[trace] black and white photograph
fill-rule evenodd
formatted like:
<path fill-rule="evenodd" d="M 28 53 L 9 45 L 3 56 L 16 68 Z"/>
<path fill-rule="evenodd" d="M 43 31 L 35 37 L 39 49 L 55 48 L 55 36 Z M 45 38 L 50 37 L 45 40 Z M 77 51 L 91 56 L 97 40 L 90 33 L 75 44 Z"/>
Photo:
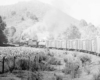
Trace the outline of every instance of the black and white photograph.
<path fill-rule="evenodd" d="M 0 80 L 100 80 L 100 0 L 0 0 Z"/>

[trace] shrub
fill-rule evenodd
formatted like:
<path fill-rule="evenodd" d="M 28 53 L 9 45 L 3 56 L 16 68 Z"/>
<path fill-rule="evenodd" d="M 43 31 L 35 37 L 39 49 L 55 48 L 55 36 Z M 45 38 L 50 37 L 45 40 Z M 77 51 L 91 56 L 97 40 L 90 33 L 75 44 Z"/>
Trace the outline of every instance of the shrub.
<path fill-rule="evenodd" d="M 50 70 L 50 71 L 55 69 L 48 64 L 48 58 L 50 58 L 45 55 L 36 55 L 33 62 L 32 61 L 31 67 L 32 65 L 31 70 L 34 71 L 39 71 L 39 70 L 43 71 L 47 70 L 46 71 Z"/>
<path fill-rule="evenodd" d="M 29 76 L 27 80 L 43 80 L 43 75 L 42 74 L 38 72 L 31 73 L 31 74 L 30 78 Z"/>
<path fill-rule="evenodd" d="M 47 55 L 43 54 L 37 56 L 35 56 L 39 58 L 39 62 L 46 61 L 47 61 L 49 57 Z"/>
<path fill-rule="evenodd" d="M 31 61 L 28 59 L 21 59 L 17 61 L 17 69 L 26 70 L 32 69 L 31 70 L 33 71 L 44 70 L 46 65 L 43 64 L 42 61 L 46 61 L 47 59 L 48 58 L 44 55 L 42 55 L 36 54 L 36 55 L 33 61 Z"/>
<path fill-rule="evenodd" d="M 91 57 L 90 57 L 86 55 L 82 55 L 81 57 L 80 55 L 80 60 L 81 60 L 83 65 L 88 64 L 86 63 L 91 63 Z"/>
<path fill-rule="evenodd" d="M 29 60 L 23 59 L 19 59 L 21 60 L 18 60 L 16 67 L 18 69 L 24 70 L 28 70 L 29 68 Z"/>
<path fill-rule="evenodd" d="M 93 75 L 93 80 L 100 80 L 100 74 L 98 75 Z"/>
<path fill-rule="evenodd" d="M 75 60 L 76 56 L 75 58 L 73 57 L 74 58 L 72 62 L 72 59 L 71 61 L 69 57 L 69 61 L 68 59 L 64 59 L 65 63 L 66 63 L 65 68 L 61 71 L 64 72 L 65 74 L 69 74 L 73 77 L 72 78 L 80 77 L 81 72 L 81 68 L 80 61 L 79 62 L 76 58 Z"/>
<path fill-rule="evenodd" d="M 31 69 L 33 72 L 36 71 L 54 71 L 55 69 L 48 64 L 36 62 L 33 62 L 32 65 Z"/>
<path fill-rule="evenodd" d="M 91 73 L 91 67 L 92 63 L 91 65 L 92 60 L 91 62 L 91 57 L 87 55 L 82 55 L 78 58 L 81 60 L 83 69 L 88 75 Z"/>
<path fill-rule="evenodd" d="M 55 78 L 55 80 L 63 80 L 62 76 L 54 74 Z"/>
<path fill-rule="evenodd" d="M 31 66 L 31 69 L 34 73 L 34 71 L 38 71 L 42 69 L 43 69 L 43 65 L 37 61 L 38 62 L 33 62 Z"/>
<path fill-rule="evenodd" d="M 11 57 L 9 57 L 5 59 L 4 66 L 5 72 L 9 72 L 8 71 L 12 72 L 15 68 L 15 58 Z M 8 68 L 8 69 L 7 70 L 7 68 Z"/>
<path fill-rule="evenodd" d="M 61 61 L 60 61 L 55 58 L 51 58 L 49 62 L 48 63 L 52 65 L 61 65 Z"/>
<path fill-rule="evenodd" d="M 50 50 L 47 55 L 51 57 L 54 57 L 54 53 L 52 52 L 51 54 Z"/>

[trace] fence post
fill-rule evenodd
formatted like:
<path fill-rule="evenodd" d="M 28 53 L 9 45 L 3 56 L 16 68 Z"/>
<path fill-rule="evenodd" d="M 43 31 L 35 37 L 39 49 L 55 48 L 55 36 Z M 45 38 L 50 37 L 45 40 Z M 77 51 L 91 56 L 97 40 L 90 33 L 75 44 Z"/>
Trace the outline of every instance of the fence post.
<path fill-rule="evenodd" d="M 14 62 L 13 69 L 15 69 L 16 57 L 15 55 L 14 57 Z"/>
<path fill-rule="evenodd" d="M 2 66 L 2 73 L 4 73 L 4 66 L 5 56 L 3 57 Z"/>

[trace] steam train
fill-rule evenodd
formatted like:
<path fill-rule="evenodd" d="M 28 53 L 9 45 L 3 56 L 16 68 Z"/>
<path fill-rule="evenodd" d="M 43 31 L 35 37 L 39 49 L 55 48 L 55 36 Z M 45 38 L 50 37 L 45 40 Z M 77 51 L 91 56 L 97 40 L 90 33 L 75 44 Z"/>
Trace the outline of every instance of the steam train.
<path fill-rule="evenodd" d="M 27 41 L 21 42 L 20 42 L 19 46 L 21 46 L 32 47 L 39 48 L 45 48 L 46 46 L 46 42 L 44 41 L 30 40 Z"/>
<path fill-rule="evenodd" d="M 82 39 L 68 40 L 50 40 L 42 41 L 38 41 L 34 40 L 36 41 L 32 40 L 29 40 L 27 43 L 27 45 L 31 47 L 42 48 L 58 49 L 65 50 L 69 50 L 84 51 L 88 51 L 93 52 L 100 53 L 100 38 L 98 37 L 97 37 L 93 39 L 82 40 Z"/>
<path fill-rule="evenodd" d="M 96 52 L 97 50 L 97 40 L 95 39 L 91 40 L 66 40 L 68 41 L 64 40 L 59 40 L 51 41 L 47 41 L 46 47 L 53 49 L 57 49 L 66 50 L 70 50 L 83 51 L 87 51 Z"/>

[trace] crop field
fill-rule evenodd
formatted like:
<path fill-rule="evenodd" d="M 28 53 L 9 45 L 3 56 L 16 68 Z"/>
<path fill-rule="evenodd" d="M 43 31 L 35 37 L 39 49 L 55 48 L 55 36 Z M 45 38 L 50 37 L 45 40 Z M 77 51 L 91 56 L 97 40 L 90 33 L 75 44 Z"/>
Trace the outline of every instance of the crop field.
<path fill-rule="evenodd" d="M 79 52 L 71 51 L 60 50 L 50 49 L 50 50 L 45 48 L 45 49 L 38 48 L 22 47 L 0 47 L 0 80 L 85 80 L 100 80 L 100 58 L 97 56 L 91 54 Z"/>

